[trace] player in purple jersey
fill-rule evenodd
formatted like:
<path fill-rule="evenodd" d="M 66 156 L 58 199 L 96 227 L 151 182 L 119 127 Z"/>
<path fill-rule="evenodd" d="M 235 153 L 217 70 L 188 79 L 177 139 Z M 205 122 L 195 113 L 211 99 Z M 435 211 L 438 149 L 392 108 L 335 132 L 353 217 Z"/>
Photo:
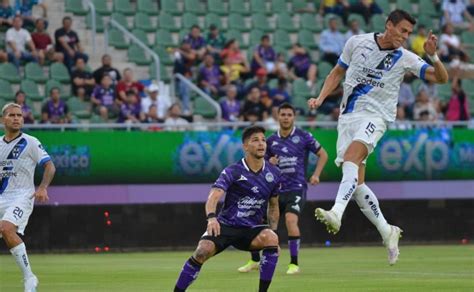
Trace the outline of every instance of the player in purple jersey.
<path fill-rule="evenodd" d="M 266 156 L 272 164 L 277 165 L 282 173 L 281 180 L 281 189 L 279 199 L 279 203 L 280 213 L 285 215 L 285 221 L 288 233 L 288 245 L 290 252 L 291 260 L 286 274 L 294 274 L 299 273 L 298 258 L 300 243 L 300 232 L 298 224 L 298 220 L 305 204 L 307 187 L 306 178 L 306 173 L 308 157 L 310 152 L 316 154 L 319 158 L 315 169 L 309 180 L 312 185 L 318 184 L 320 175 L 328 159 L 327 152 L 311 134 L 295 127 L 294 123 L 295 117 L 295 110 L 293 106 L 287 103 L 283 103 L 278 109 L 278 118 L 280 129 L 267 139 L 267 151 Z M 248 272 L 259 267 L 260 257 L 259 252 L 252 252 L 252 259 L 245 265 L 239 268 L 239 272 Z"/>
<path fill-rule="evenodd" d="M 278 194 L 280 190 L 280 170 L 275 166 L 269 163 L 265 163 L 264 159 L 266 151 L 265 129 L 258 126 L 250 126 L 243 131 L 242 139 L 245 156 L 242 160 L 225 168 L 212 187 L 205 207 L 208 221 L 207 230 L 202 236 L 194 253 L 185 263 L 175 286 L 174 292 L 184 291 L 197 277 L 203 263 L 213 256 L 221 252 L 231 245 L 239 249 L 249 251 L 262 250 L 262 264 L 260 268 L 260 279 L 259 292 L 268 291 L 275 269 L 279 254 L 278 237 L 272 229 L 276 230 L 279 218 L 278 199 Z M 221 211 L 216 216 L 216 206 L 225 193 L 225 199 Z M 265 215 L 267 215 L 269 226 L 262 224 Z"/>

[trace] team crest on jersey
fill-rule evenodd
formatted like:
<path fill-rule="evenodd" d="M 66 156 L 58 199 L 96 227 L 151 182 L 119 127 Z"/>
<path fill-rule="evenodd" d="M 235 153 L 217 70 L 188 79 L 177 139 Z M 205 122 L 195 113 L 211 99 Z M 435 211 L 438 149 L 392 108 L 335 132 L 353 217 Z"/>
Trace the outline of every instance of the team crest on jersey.
<path fill-rule="evenodd" d="M 272 173 L 268 172 L 265 176 L 266 181 L 270 183 L 274 181 L 274 177 Z"/>
<path fill-rule="evenodd" d="M 300 141 L 300 137 L 298 136 L 293 136 L 295 137 L 291 137 L 293 138 L 291 139 L 294 144 L 298 144 Z"/>
<path fill-rule="evenodd" d="M 8 159 L 18 159 L 21 154 L 25 149 L 27 145 L 27 143 L 26 139 L 22 138 L 12 149 L 7 158 Z"/>
<path fill-rule="evenodd" d="M 402 52 L 398 50 L 396 50 L 391 53 L 387 54 L 384 59 L 380 62 L 376 69 L 388 71 L 391 70 L 396 63 L 401 57 L 402 56 Z"/>

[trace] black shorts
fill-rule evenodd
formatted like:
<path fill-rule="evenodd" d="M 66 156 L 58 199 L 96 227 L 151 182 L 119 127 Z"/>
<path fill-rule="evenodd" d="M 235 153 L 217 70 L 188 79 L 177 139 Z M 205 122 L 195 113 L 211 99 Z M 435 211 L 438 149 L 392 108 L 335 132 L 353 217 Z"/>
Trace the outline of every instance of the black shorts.
<path fill-rule="evenodd" d="M 261 225 L 247 228 L 243 227 L 238 228 L 229 226 L 228 225 L 220 224 L 221 229 L 220 231 L 220 235 L 216 237 L 216 236 L 205 235 L 201 237 L 201 240 L 209 240 L 215 243 L 217 254 L 221 252 L 231 245 L 240 250 L 250 251 L 250 247 L 251 243 L 255 237 L 257 237 L 260 232 L 265 229 L 269 229 L 269 225 Z"/>
<path fill-rule="evenodd" d="M 300 215 L 303 209 L 304 205 L 306 201 L 306 189 L 301 189 L 303 190 L 291 191 L 279 193 L 279 203 L 280 215 L 282 215 L 289 212 L 298 215 Z"/>

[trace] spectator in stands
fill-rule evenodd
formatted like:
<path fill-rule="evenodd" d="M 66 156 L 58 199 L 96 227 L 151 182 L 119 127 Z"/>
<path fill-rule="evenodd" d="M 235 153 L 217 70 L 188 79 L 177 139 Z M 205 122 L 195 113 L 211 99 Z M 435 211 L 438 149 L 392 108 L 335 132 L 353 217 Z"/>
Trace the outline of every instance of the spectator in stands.
<path fill-rule="evenodd" d="M 408 130 L 412 129 L 412 126 L 407 119 L 404 107 L 398 106 L 397 105 L 396 122 L 394 123 L 390 123 L 389 125 L 389 129 L 396 130 Z"/>
<path fill-rule="evenodd" d="M 276 69 L 275 67 L 276 57 L 276 53 L 272 47 L 270 43 L 270 37 L 267 35 L 262 35 L 260 44 L 254 49 L 252 62 L 251 65 L 251 70 L 254 75 L 259 68 L 263 68 L 270 74 L 274 74 Z"/>
<path fill-rule="evenodd" d="M 14 63 L 19 72 L 20 61 L 31 62 L 38 62 L 38 54 L 35 46 L 32 40 L 30 33 L 26 30 L 22 28 L 22 20 L 20 16 L 15 16 L 13 23 L 13 27 L 7 30 L 6 36 L 7 46 L 8 58 L 10 62 Z M 29 52 L 26 48 L 27 44 L 30 50 Z"/>
<path fill-rule="evenodd" d="M 35 32 L 32 33 L 31 36 L 36 48 L 38 51 L 39 62 L 42 66 L 46 60 L 56 62 L 64 62 L 64 57 L 63 53 L 59 52 L 55 52 L 51 37 L 45 30 L 45 23 L 44 19 L 36 19 L 35 26 Z"/>
<path fill-rule="evenodd" d="M 441 112 L 441 100 L 439 96 L 438 89 L 438 84 L 434 83 L 427 80 L 420 84 L 417 90 L 417 92 L 424 91 L 426 92 L 429 98 L 435 105 L 438 112 Z"/>
<path fill-rule="evenodd" d="M 206 39 L 207 49 L 208 52 L 212 54 L 212 55 L 216 60 L 220 60 L 220 54 L 222 50 L 223 50 L 226 43 L 226 40 L 223 34 L 219 31 L 218 27 L 214 24 L 211 24 L 209 28 L 209 32 Z"/>
<path fill-rule="evenodd" d="M 10 28 L 13 24 L 13 18 L 15 14 L 14 13 L 13 9 L 10 4 L 10 0 L 2 0 L 0 6 L 0 26 L 3 28 Z"/>
<path fill-rule="evenodd" d="M 23 20 L 25 28 L 33 28 L 35 24 L 36 19 L 33 15 L 33 7 L 36 6 L 40 7 L 42 10 L 42 16 L 43 18 L 47 18 L 47 7 L 43 0 L 16 0 L 15 3 L 15 14 L 21 16 Z"/>
<path fill-rule="evenodd" d="M 112 80 L 114 87 L 121 79 L 122 78 L 120 73 L 116 68 L 112 67 L 112 59 L 110 55 L 106 54 L 105 53 L 102 57 L 101 62 L 102 60 L 102 66 L 93 72 L 93 76 L 95 80 L 96 84 L 100 84 L 103 76 L 106 74 L 110 76 Z"/>
<path fill-rule="evenodd" d="M 447 24 L 451 24 L 456 27 L 463 28 L 469 28 L 474 29 L 474 19 L 468 11 L 467 9 L 465 0 L 443 0 L 442 5 L 443 16 L 441 24 L 443 25 Z"/>
<path fill-rule="evenodd" d="M 350 6 L 350 11 L 354 13 L 361 14 L 364 18 L 366 22 L 367 25 L 368 23 L 369 25 L 370 19 L 374 14 L 380 14 L 384 13 L 382 9 L 380 7 L 375 1 L 376 0 L 360 0 Z M 390 11 L 386 11 L 387 14 Z"/>
<path fill-rule="evenodd" d="M 463 60 L 464 62 L 468 61 L 468 56 L 464 50 L 463 46 L 462 46 L 460 38 L 454 33 L 454 28 L 452 24 L 448 23 L 443 26 L 442 29 L 443 32 L 440 38 L 439 44 L 440 58 L 444 62 L 450 62 L 455 61 L 453 62 L 458 63 Z"/>
<path fill-rule="evenodd" d="M 34 116 L 32 110 L 26 103 L 26 95 L 23 91 L 19 90 L 15 95 L 15 99 L 14 102 L 22 107 L 23 119 L 24 117 L 24 123 L 29 124 L 33 124 L 34 122 Z"/>
<path fill-rule="evenodd" d="M 216 97 L 220 94 L 221 74 L 219 67 L 215 63 L 214 58 L 212 54 L 209 53 L 205 55 L 203 63 L 199 69 L 198 78 L 198 82 L 201 89 L 209 95 Z"/>
<path fill-rule="evenodd" d="M 123 79 L 119 81 L 116 87 L 116 90 L 118 97 L 121 101 L 125 101 L 127 97 L 127 92 L 129 91 L 133 91 L 136 95 L 136 99 L 137 97 L 139 101 L 144 89 L 144 85 L 134 79 L 133 72 L 131 68 L 126 68 L 123 72 Z"/>
<path fill-rule="evenodd" d="M 292 51 L 293 55 L 288 64 L 288 67 L 290 71 L 289 75 L 292 80 L 296 80 L 298 78 L 302 78 L 307 80 L 307 84 L 310 89 L 315 85 L 317 72 L 317 66 L 313 63 L 309 54 L 299 43 L 293 45 Z"/>
<path fill-rule="evenodd" d="M 411 47 L 412 51 L 422 58 L 425 58 L 424 43 L 426 42 L 427 38 L 426 29 L 424 25 L 420 24 L 417 29 L 417 35 L 413 37 L 412 41 L 411 42 Z"/>
<path fill-rule="evenodd" d="M 319 11 L 320 15 L 333 14 L 335 14 L 341 16 L 344 20 L 347 16 L 347 13 L 350 6 L 347 0 L 323 0 L 320 2 L 320 6 Z"/>
<path fill-rule="evenodd" d="M 470 4 L 467 6 L 467 10 L 471 16 L 472 17 L 474 17 L 474 0 L 470 0 Z"/>
<path fill-rule="evenodd" d="M 55 41 L 56 45 L 55 50 L 64 54 L 64 62 L 68 69 L 71 71 L 77 57 L 82 57 L 87 63 L 88 59 L 88 55 L 84 53 L 78 36 L 76 32 L 72 28 L 72 18 L 68 16 L 63 18 L 62 23 L 63 27 L 56 30 L 55 35 Z"/>
<path fill-rule="evenodd" d="M 125 98 L 120 106 L 120 110 L 118 120 L 119 123 L 139 123 L 145 121 L 145 114 L 141 110 L 139 99 L 135 91 L 131 90 L 125 93 Z"/>
<path fill-rule="evenodd" d="M 400 86 L 398 102 L 398 106 L 404 108 L 404 112 L 409 116 L 412 116 L 413 108 L 413 106 L 415 102 L 415 96 L 413 92 L 411 84 L 413 80 L 413 75 L 411 74 L 406 74 L 404 77 L 403 81 Z"/>
<path fill-rule="evenodd" d="M 167 126 L 164 128 L 168 131 L 184 131 L 188 128 L 189 122 L 181 117 L 181 107 L 179 103 L 173 103 L 169 108 L 167 117 L 165 121 L 165 125 Z"/>
<path fill-rule="evenodd" d="M 225 57 L 224 60 L 224 64 L 219 67 L 223 75 L 223 83 L 226 88 L 229 84 L 233 84 L 237 86 L 239 94 L 244 92 L 243 85 L 241 77 L 250 71 L 246 63 L 243 64 L 239 63 L 233 63 L 231 57 Z"/>
<path fill-rule="evenodd" d="M 335 66 L 340 55 L 344 46 L 345 40 L 343 34 L 339 31 L 338 26 L 338 20 L 335 16 L 329 20 L 329 28 L 325 30 L 321 33 L 320 40 L 320 48 L 323 54 L 321 59 L 330 63 Z"/>
<path fill-rule="evenodd" d="M 278 53 L 275 65 L 276 69 L 276 74 L 278 78 L 283 78 L 288 79 L 289 77 L 289 70 L 284 53 Z"/>
<path fill-rule="evenodd" d="M 272 101 L 269 96 L 270 88 L 268 85 L 267 71 L 263 68 L 259 68 L 256 73 L 256 81 L 251 83 L 245 90 L 247 94 L 248 93 L 250 92 L 252 88 L 257 87 L 260 91 L 260 99 L 263 104 L 268 108 L 270 108 L 272 103 Z"/>
<path fill-rule="evenodd" d="M 175 51 L 175 57 L 173 73 L 176 74 L 178 73 L 182 75 L 187 79 L 191 81 L 193 77 L 193 72 L 192 68 L 197 60 L 197 56 L 196 52 L 192 48 L 190 42 L 183 41 L 180 48 Z M 178 95 L 179 95 L 183 104 L 184 110 L 184 115 L 190 115 L 190 88 L 185 82 L 178 78 L 176 78 L 176 83 Z"/>
<path fill-rule="evenodd" d="M 202 36 L 200 27 L 197 25 L 193 25 L 189 34 L 184 37 L 183 42 L 189 43 L 192 51 L 196 56 L 198 60 L 202 60 L 203 57 L 206 52 L 206 42 L 204 38 Z"/>
<path fill-rule="evenodd" d="M 413 114 L 414 120 L 421 121 L 433 121 L 437 119 L 437 111 L 435 105 L 430 101 L 429 97 L 426 93 L 425 91 L 421 91 L 417 94 L 416 99 L 416 101 L 413 110 Z"/>
<path fill-rule="evenodd" d="M 234 85 L 230 85 L 227 87 L 226 96 L 220 101 L 220 105 L 222 110 L 222 119 L 226 121 L 231 122 L 238 121 L 240 110 L 240 103 L 237 99 L 236 101 L 237 95 L 238 94 L 237 87 Z"/>
<path fill-rule="evenodd" d="M 272 101 L 272 107 L 277 107 L 284 103 L 291 103 L 291 97 L 287 90 L 287 80 L 283 78 L 279 78 L 278 81 L 278 87 L 270 90 L 270 91 L 269 95 Z"/>
<path fill-rule="evenodd" d="M 345 43 L 351 37 L 355 35 L 363 34 L 366 32 L 360 28 L 360 25 L 358 20 L 356 19 L 352 19 L 349 23 L 349 29 L 345 34 Z"/>
<path fill-rule="evenodd" d="M 260 96 L 260 91 L 257 87 L 253 87 L 250 91 L 247 96 L 247 98 L 241 110 L 240 119 L 244 121 L 254 122 L 266 120 L 268 116 L 267 108 L 265 106 L 261 101 Z"/>
<path fill-rule="evenodd" d="M 76 59 L 76 63 L 75 68 L 71 74 L 71 82 L 72 92 L 74 96 L 78 96 L 78 89 L 84 89 L 85 95 L 89 96 L 91 95 L 96 83 L 94 78 L 92 74 L 86 70 L 85 60 L 80 57 Z"/>
<path fill-rule="evenodd" d="M 147 88 L 148 96 L 142 99 L 141 104 L 141 108 L 142 112 L 144 112 L 146 116 L 146 120 L 151 123 L 160 123 L 164 122 L 168 108 L 170 107 L 169 99 L 161 96 L 159 96 L 159 88 L 157 84 L 152 84 Z"/>
<path fill-rule="evenodd" d="M 459 70 L 455 70 L 453 75 L 452 86 L 452 94 L 448 103 L 446 111 L 446 120 L 451 121 L 466 121 L 470 120 L 470 114 L 469 110 L 468 97 L 466 93 L 463 89 L 461 80 L 459 77 Z M 474 94 L 473 92 L 469 94 Z"/>
<path fill-rule="evenodd" d="M 50 89 L 50 99 L 43 105 L 42 112 L 42 123 L 60 124 L 69 123 L 72 121 L 67 104 L 60 98 L 60 88 L 54 87 Z"/>
<path fill-rule="evenodd" d="M 232 64 L 240 64 L 248 67 L 248 63 L 246 57 L 242 53 L 239 47 L 238 41 L 234 39 L 230 39 L 226 44 L 221 52 L 220 57 L 221 55 L 221 60 L 223 60 L 227 58 L 229 59 L 228 61 Z"/>
<path fill-rule="evenodd" d="M 116 93 L 114 87 L 112 83 L 112 79 L 109 74 L 104 74 L 101 81 L 94 89 L 91 95 L 91 101 L 94 106 L 94 110 L 96 114 L 99 114 L 104 121 L 108 121 L 109 116 L 116 117 L 120 109 L 120 102 L 116 98 Z"/>

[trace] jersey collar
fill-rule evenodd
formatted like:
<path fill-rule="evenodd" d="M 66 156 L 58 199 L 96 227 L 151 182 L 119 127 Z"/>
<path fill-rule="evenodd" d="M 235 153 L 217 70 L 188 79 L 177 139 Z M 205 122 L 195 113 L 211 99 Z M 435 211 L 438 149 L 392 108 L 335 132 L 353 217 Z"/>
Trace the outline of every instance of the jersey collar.
<path fill-rule="evenodd" d="M 377 46 L 380 51 L 392 51 L 398 49 L 396 48 L 389 48 L 385 49 L 381 48 L 377 40 L 377 36 L 381 33 L 376 32 L 375 34 L 374 32 L 374 40 Z"/>
<path fill-rule="evenodd" d="M 265 160 L 263 160 L 263 165 L 261 169 L 259 171 L 255 172 L 250 169 L 247 164 L 244 157 L 243 159 L 242 157 L 242 163 L 246 170 L 255 174 L 261 173 L 260 172 L 265 170 Z"/>
<path fill-rule="evenodd" d="M 280 128 L 277 132 L 277 134 L 279 138 L 283 138 L 284 139 L 289 137 L 293 135 L 296 129 L 296 127 L 294 126 L 290 134 L 286 137 L 282 137 L 280 133 Z"/>
<path fill-rule="evenodd" d="M 2 137 L 4 138 L 2 138 L 5 143 L 9 144 L 17 139 L 22 136 L 23 133 L 20 131 L 20 132 L 15 138 L 10 141 L 8 141 L 5 139 L 5 135 Z"/>

